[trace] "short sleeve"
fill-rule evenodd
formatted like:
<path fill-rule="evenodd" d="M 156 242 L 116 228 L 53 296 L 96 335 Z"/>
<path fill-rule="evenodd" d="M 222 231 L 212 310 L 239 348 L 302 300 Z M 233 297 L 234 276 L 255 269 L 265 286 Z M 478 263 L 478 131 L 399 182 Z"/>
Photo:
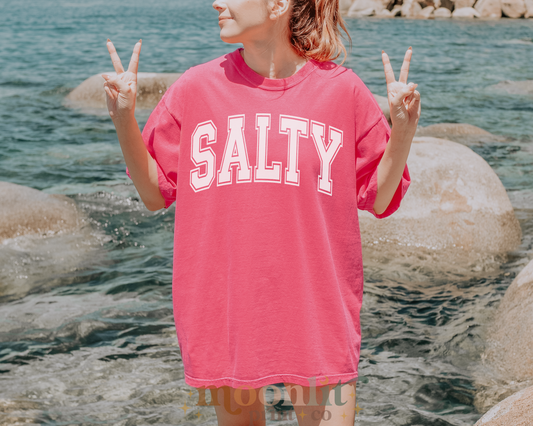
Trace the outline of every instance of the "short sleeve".
<path fill-rule="evenodd" d="M 182 109 L 181 106 L 184 102 L 183 95 L 184 81 L 178 83 L 183 76 L 170 87 L 152 112 L 142 132 L 143 139 L 148 151 L 157 164 L 159 189 L 165 201 L 165 208 L 168 209 L 173 202 L 176 201 L 177 173 L 180 141 Z M 132 179 L 128 169 L 126 166 L 126 173 Z"/>
<path fill-rule="evenodd" d="M 376 214 L 373 209 L 377 191 L 377 169 L 391 135 L 391 129 L 385 116 L 369 89 L 361 82 L 355 90 L 356 116 L 356 181 L 357 203 L 359 209 L 368 211 L 378 218 L 384 218 L 389 216 L 397 210 L 410 184 L 410 177 L 407 165 L 406 165 L 397 189 L 387 209 L 382 214 Z"/>

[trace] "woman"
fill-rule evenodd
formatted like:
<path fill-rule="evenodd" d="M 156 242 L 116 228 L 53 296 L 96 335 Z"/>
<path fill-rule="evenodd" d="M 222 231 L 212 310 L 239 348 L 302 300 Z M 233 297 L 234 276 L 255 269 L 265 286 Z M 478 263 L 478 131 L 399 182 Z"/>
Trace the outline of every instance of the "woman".
<path fill-rule="evenodd" d="M 382 52 L 392 124 L 392 130 L 371 93 L 355 73 L 330 61 L 345 51 L 340 38 L 340 28 L 346 31 L 339 10 L 338 0 L 217 0 L 212 4 L 219 14 L 220 37 L 227 43 L 242 43 L 243 48 L 186 71 L 166 92 L 141 133 L 134 116 L 137 74 L 141 42 L 137 43 L 128 69 L 125 73 L 112 42 L 107 44 L 117 75 L 104 75 L 108 109 L 114 123 L 130 176 L 147 208 L 153 211 L 176 204 L 173 282 L 173 303 L 177 336 L 183 360 L 186 384 L 201 389 L 209 388 L 220 425 L 265 425 L 264 392 L 267 386 L 283 382 L 290 393 L 299 425 L 353 425 L 355 414 L 355 388 L 361 340 L 359 317 L 363 291 L 363 274 L 357 208 L 367 210 L 379 218 L 390 216 L 399 206 L 410 182 L 406 162 L 420 114 L 420 94 L 406 81 L 412 51 L 409 47 L 397 82 L 386 54 Z"/>

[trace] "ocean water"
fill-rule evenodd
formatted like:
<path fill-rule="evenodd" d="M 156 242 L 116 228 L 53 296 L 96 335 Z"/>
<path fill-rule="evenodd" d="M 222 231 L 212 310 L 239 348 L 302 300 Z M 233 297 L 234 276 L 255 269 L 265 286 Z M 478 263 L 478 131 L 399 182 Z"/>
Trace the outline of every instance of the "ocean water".
<path fill-rule="evenodd" d="M 197 406 L 198 392 L 186 385 L 173 320 L 171 292 L 173 211 L 146 211 L 127 175 L 113 124 L 106 114 L 90 115 L 63 106 L 64 97 L 90 75 L 113 69 L 104 43 L 110 37 L 126 65 L 136 40 L 144 39 L 139 72 L 178 72 L 236 49 L 220 41 L 216 14 L 209 1 L 161 0 L 85 0 L 0 0 L 0 179 L 73 198 L 89 220 L 82 234 L 39 240 L 21 238 L 0 244 L 0 424 L 93 425 L 216 424 L 214 408 Z M 504 94 L 489 87 L 501 81 L 533 79 L 533 20 L 468 21 L 383 19 L 347 19 L 353 46 L 345 66 L 352 67 L 374 93 L 387 94 L 380 52 L 386 50 L 398 77 L 405 49 L 414 47 L 409 80 L 417 83 L 422 97 L 421 127 L 440 122 L 467 122 L 507 138 L 506 142 L 486 143 L 473 147 L 493 168 L 505 185 L 524 233 L 522 244 L 492 273 L 482 277 L 439 272 L 425 274 L 417 263 L 403 265 L 401 271 L 376 263 L 367 268 L 362 323 L 363 340 L 357 388 L 358 425 L 473 425 L 481 416 L 474 404 L 476 389 L 474 377 L 484 345 L 486 325 L 514 277 L 533 256 L 533 96 Z M 268 419 L 269 424 L 297 424 L 288 420 Z M 148 116 L 139 114 L 141 126 Z"/>

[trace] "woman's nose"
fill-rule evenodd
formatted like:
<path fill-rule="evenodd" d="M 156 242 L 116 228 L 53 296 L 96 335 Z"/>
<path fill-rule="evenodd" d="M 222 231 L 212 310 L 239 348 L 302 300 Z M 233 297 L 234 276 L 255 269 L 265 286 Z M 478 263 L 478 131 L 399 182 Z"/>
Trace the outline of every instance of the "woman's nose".
<path fill-rule="evenodd" d="M 215 0 L 212 5 L 214 9 L 220 12 L 224 10 L 225 9 L 222 5 L 222 2 L 219 0 Z"/>

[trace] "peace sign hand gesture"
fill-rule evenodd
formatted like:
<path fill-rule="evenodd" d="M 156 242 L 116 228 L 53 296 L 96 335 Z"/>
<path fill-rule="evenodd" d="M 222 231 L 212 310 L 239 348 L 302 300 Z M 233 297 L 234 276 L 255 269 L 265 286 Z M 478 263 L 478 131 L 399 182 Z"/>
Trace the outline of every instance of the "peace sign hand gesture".
<path fill-rule="evenodd" d="M 110 115 L 113 120 L 124 118 L 131 118 L 135 110 L 135 106 L 137 90 L 137 75 L 139 59 L 142 43 L 142 39 L 135 45 L 128 69 L 124 71 L 121 61 L 112 42 L 108 38 L 107 43 L 107 47 L 117 75 L 101 74 L 106 81 L 104 85 L 108 110 Z"/>
<path fill-rule="evenodd" d="M 411 83 L 407 84 L 407 80 L 412 53 L 412 49 L 410 46 L 405 55 L 400 74 L 399 81 L 396 81 L 388 56 L 383 50 L 382 56 L 387 86 L 387 92 L 392 125 L 403 134 L 412 139 L 416 131 L 421 112 L 420 93 L 414 89 L 419 85 Z"/>

